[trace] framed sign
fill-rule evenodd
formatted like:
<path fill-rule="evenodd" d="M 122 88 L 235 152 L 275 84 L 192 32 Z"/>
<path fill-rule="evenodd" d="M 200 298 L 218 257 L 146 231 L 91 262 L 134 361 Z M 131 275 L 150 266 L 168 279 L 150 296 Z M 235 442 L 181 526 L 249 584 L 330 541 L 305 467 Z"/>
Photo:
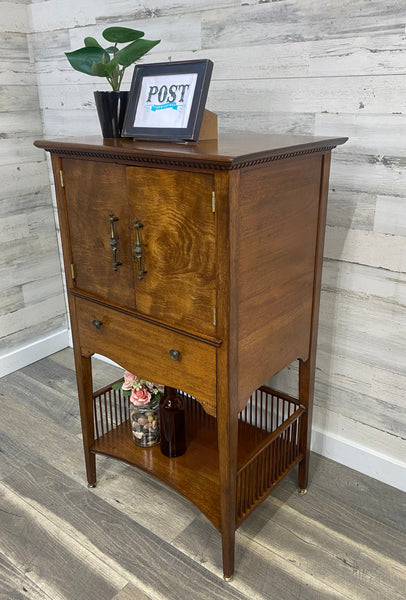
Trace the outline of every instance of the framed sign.
<path fill-rule="evenodd" d="M 198 139 L 200 129 L 213 67 L 213 63 L 209 60 L 196 60 L 165 63 L 158 63 L 135 66 L 124 124 L 123 136 L 143 140 L 153 140 L 194 141 Z"/>

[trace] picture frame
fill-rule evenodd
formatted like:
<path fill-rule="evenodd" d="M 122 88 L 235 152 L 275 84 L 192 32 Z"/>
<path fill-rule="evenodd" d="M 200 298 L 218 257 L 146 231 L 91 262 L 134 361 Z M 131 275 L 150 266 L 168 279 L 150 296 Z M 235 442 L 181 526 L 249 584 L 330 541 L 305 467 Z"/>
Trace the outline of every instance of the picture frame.
<path fill-rule="evenodd" d="M 140 140 L 175 141 L 194 141 L 198 139 L 203 117 L 213 66 L 212 60 L 207 59 L 135 65 L 124 123 L 122 136 Z"/>

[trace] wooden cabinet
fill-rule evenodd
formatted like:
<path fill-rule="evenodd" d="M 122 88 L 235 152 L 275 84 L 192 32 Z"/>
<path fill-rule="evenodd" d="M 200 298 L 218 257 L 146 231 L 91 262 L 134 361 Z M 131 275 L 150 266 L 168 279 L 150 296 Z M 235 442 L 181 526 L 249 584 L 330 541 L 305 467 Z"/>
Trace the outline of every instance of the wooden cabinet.
<path fill-rule="evenodd" d="M 224 576 L 230 578 L 234 569 L 234 543 L 236 527 L 296 463 L 299 467 L 299 489 L 307 486 L 317 326 L 330 158 L 331 149 L 346 140 L 281 136 L 237 135 L 193 144 L 177 144 L 115 140 L 37 141 L 36 145 L 51 152 L 61 230 L 73 336 L 88 483 L 96 484 L 95 456 L 100 453 L 120 458 L 154 475 L 196 504 L 222 534 Z M 158 448 L 139 448 L 132 443 L 125 398 L 109 387 L 93 393 L 90 356 L 95 353 L 105 355 L 141 377 L 182 390 L 187 407 L 187 451 L 183 456 L 171 459 L 164 457 Z M 297 358 L 299 362 L 299 398 L 294 398 L 263 386 L 274 374 Z"/>

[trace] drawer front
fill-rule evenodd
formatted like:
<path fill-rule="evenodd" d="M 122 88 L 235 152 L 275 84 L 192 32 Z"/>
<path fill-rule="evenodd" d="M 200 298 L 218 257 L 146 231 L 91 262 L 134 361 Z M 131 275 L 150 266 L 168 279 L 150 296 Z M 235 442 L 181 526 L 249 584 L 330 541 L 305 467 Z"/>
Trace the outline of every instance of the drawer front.
<path fill-rule="evenodd" d="M 76 297 L 75 302 L 81 352 L 85 357 L 97 353 L 107 357 L 139 376 L 156 383 L 178 388 L 196 397 L 210 414 L 215 414 L 216 400 L 216 348 L 208 344 L 182 334 L 97 303 Z"/>

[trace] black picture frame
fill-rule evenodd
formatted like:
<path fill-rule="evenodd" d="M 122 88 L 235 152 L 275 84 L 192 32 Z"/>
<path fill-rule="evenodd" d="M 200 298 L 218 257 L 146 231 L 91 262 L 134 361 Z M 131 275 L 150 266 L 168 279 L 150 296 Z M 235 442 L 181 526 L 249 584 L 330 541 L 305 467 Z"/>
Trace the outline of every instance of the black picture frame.
<path fill-rule="evenodd" d="M 175 141 L 197 141 L 201 125 L 214 63 L 208 59 L 199 60 L 156 63 L 135 66 L 132 81 L 124 123 L 122 136 L 140 140 Z"/>

